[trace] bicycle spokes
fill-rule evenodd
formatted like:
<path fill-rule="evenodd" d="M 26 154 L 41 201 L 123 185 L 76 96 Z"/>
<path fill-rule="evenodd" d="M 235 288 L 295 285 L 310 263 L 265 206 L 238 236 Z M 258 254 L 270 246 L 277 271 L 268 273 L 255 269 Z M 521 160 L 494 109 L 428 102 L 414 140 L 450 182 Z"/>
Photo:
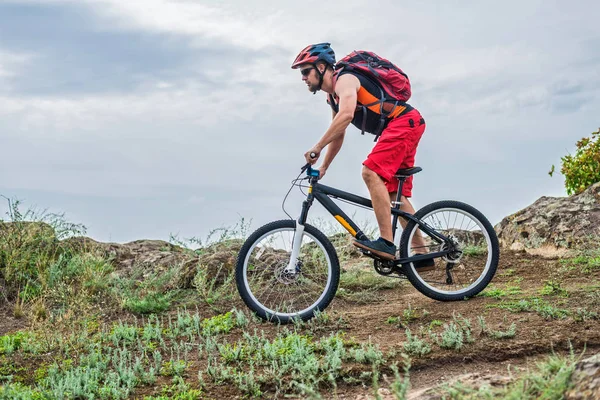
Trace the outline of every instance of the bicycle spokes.
<path fill-rule="evenodd" d="M 302 238 L 298 256 L 292 271 L 287 268 L 292 254 L 294 235 L 294 228 L 289 228 L 269 232 L 254 244 L 247 257 L 247 266 L 246 280 L 249 291 L 257 302 L 272 314 L 295 314 L 311 308 L 319 301 L 328 285 L 330 270 L 330 263 L 328 255 L 322 245 L 314 240 L 315 239 L 305 232 Z"/>
<path fill-rule="evenodd" d="M 408 255 L 412 256 L 419 254 L 437 252 L 445 252 L 444 256 L 433 259 L 433 265 L 413 263 L 418 278 L 429 288 L 438 292 L 447 293 L 456 293 L 465 292 L 479 282 L 489 267 L 491 247 L 488 235 L 480 221 L 467 212 L 455 208 L 453 209 L 436 209 L 420 219 L 448 239 L 442 242 L 424 234 L 416 227 L 412 233 Z"/>

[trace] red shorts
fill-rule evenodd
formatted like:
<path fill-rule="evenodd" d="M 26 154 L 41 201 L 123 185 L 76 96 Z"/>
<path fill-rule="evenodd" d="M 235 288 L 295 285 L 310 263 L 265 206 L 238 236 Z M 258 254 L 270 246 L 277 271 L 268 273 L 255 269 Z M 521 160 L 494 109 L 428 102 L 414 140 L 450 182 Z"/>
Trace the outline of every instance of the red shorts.
<path fill-rule="evenodd" d="M 409 168 L 414 166 L 416 150 L 418 144 L 425 129 L 425 124 L 419 112 L 415 109 L 402 116 L 393 119 L 383 131 L 376 144 L 367 158 L 362 164 L 377 174 L 384 180 L 389 193 L 398 191 L 398 179 L 393 178 L 399 168 Z M 404 182 L 402 193 L 405 197 L 411 197 L 412 193 L 412 175 Z M 413 121 L 414 127 L 411 126 L 410 120 Z"/>

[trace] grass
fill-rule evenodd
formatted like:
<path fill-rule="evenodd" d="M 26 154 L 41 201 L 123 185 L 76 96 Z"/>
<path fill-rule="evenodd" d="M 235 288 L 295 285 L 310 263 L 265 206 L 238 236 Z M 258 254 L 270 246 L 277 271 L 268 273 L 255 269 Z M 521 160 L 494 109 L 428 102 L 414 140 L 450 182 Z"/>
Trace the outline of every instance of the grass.
<path fill-rule="evenodd" d="M 583 273 L 590 273 L 594 271 L 600 270 L 600 251 L 597 250 L 593 251 L 585 251 L 581 254 L 575 257 L 566 259 L 560 261 L 563 266 L 568 269 L 579 269 Z"/>
<path fill-rule="evenodd" d="M 525 312 L 535 312 L 547 320 L 556 319 L 563 319 L 572 314 L 570 311 L 566 309 L 559 308 L 551 304 L 546 301 L 536 297 L 531 297 L 525 299 L 505 301 L 504 300 L 499 303 L 486 305 L 486 308 L 495 308 L 504 309 L 514 313 Z"/>
<path fill-rule="evenodd" d="M 568 297 L 569 295 L 568 291 L 562 287 L 560 282 L 555 280 L 549 280 L 545 282 L 543 287 L 539 290 L 539 294 L 545 296 L 553 296 Z"/>
<path fill-rule="evenodd" d="M 472 246 L 466 246 L 463 250 L 463 254 L 469 256 L 475 256 L 486 255 L 488 251 L 487 247 L 470 245 Z"/>
<path fill-rule="evenodd" d="M 489 297 L 499 299 L 505 297 L 514 296 L 520 294 L 521 290 L 520 286 L 516 285 L 512 286 L 508 285 L 502 288 L 494 285 L 489 285 L 486 289 L 477 295 L 483 297 Z"/>

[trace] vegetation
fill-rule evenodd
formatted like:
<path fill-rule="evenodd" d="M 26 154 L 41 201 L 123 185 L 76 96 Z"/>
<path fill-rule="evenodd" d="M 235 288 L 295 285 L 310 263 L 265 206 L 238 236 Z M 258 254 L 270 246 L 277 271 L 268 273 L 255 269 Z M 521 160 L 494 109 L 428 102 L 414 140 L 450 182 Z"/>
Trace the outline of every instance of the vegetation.
<path fill-rule="evenodd" d="M 248 312 L 235 291 L 233 273 L 224 263 L 217 268 L 219 279 L 199 267 L 190 278 L 191 288 L 185 289 L 174 284 L 182 271 L 177 264 L 159 272 L 132 267 L 126 275 L 118 272 L 111 256 L 94 252 L 77 240 L 86 230 L 83 226 L 67 222 L 62 215 L 19 211 L 19 202 L 10 202 L 9 221 L 0 221 L 0 302 L 15 324 L 4 326 L 0 340 L 0 399 L 122 399 L 129 398 L 185 400 L 218 397 L 269 398 L 276 397 L 327 398 L 343 392 L 365 390 L 378 399 L 382 387 L 397 399 L 405 399 L 410 389 L 410 373 L 429 362 L 437 363 L 446 357 L 465 358 L 506 340 L 512 347 L 524 334 L 526 319 L 521 312 L 536 313 L 548 321 L 571 318 L 574 325 L 583 326 L 599 319 L 600 298 L 597 283 L 574 288 L 554 276 L 527 291 L 515 270 L 507 269 L 501 279 L 472 301 L 487 315 L 461 315 L 446 303 L 446 310 L 411 299 L 384 313 L 377 309 L 391 297 L 412 289 L 402 280 L 377 276 L 362 258 L 353 259 L 347 247 L 338 304 L 349 305 L 352 312 L 341 312 L 335 307 L 319 313 L 313 319 L 282 326 L 264 322 Z M 552 356 L 532 371 L 519 371 L 511 384 L 502 389 L 486 387 L 473 388 L 453 384 L 439 389 L 445 398 L 560 398 L 569 387 L 569 378 L 576 360 L 571 357 Z M 244 222 L 239 229 L 217 231 L 219 241 L 185 239 L 200 246 L 192 251 L 199 255 L 213 255 L 220 251 L 231 252 L 234 241 L 248 231 Z M 561 262 L 567 273 L 598 274 L 597 254 L 588 253 Z M 358 321 L 368 321 L 369 327 L 358 326 L 354 310 L 364 303 L 370 306 L 369 315 Z"/>
<path fill-rule="evenodd" d="M 597 182 L 600 182 L 600 130 L 592 133 L 590 137 L 583 138 L 576 143 L 577 148 L 574 155 L 569 154 L 561 158 L 561 172 L 565 178 L 565 185 L 568 195 L 577 194 L 581 193 L 588 187 Z M 553 175 L 555 167 L 552 165 L 549 175 Z"/>

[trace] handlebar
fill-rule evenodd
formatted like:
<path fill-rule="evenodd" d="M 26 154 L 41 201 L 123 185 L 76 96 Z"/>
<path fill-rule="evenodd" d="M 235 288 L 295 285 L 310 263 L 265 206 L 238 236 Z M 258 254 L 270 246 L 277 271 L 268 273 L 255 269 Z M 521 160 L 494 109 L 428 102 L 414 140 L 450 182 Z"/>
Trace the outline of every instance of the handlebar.
<path fill-rule="evenodd" d="M 311 168 L 311 163 L 306 163 L 301 169 L 302 172 L 307 171 L 307 175 L 310 176 L 314 176 L 319 177 L 319 171 L 315 169 Z M 317 154 L 313 152 L 311 152 L 310 155 L 311 158 L 316 158 Z"/>

